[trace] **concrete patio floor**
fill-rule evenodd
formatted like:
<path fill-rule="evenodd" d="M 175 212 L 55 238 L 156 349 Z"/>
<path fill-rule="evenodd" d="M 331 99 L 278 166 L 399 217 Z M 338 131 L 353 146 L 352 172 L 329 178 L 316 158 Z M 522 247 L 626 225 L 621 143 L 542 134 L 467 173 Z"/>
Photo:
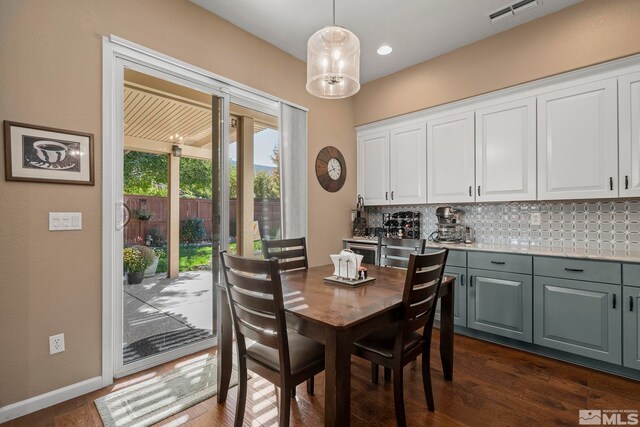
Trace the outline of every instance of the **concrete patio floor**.
<path fill-rule="evenodd" d="M 123 303 L 124 328 L 123 333 L 123 351 L 125 364 L 213 336 L 213 309 L 214 305 L 213 278 L 211 271 L 182 272 L 177 279 L 168 279 L 163 272 L 136 285 L 124 284 Z"/>

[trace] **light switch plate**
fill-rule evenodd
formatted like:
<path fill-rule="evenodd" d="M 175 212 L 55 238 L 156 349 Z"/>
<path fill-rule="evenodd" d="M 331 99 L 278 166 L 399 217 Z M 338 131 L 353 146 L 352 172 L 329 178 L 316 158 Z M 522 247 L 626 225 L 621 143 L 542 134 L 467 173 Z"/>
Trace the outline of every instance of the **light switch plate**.
<path fill-rule="evenodd" d="M 82 230 L 82 212 L 49 212 L 49 231 L 57 231 Z"/>

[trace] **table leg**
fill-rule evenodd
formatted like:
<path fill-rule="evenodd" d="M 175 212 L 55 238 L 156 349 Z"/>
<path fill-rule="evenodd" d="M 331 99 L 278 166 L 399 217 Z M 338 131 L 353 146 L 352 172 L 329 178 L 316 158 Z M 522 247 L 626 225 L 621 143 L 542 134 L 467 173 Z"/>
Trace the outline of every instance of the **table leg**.
<path fill-rule="evenodd" d="M 233 331 L 232 321 L 226 291 L 227 290 L 217 287 L 217 309 L 218 347 L 216 356 L 217 366 L 217 400 L 219 404 L 225 402 L 229 387 L 233 363 L 232 359 Z"/>
<path fill-rule="evenodd" d="M 452 381 L 453 376 L 454 338 L 454 296 L 456 285 L 454 280 L 449 286 L 449 292 L 442 296 L 441 301 L 440 336 L 440 352 L 445 380 Z"/>
<path fill-rule="evenodd" d="M 350 334 L 348 330 L 343 330 L 327 328 L 325 334 L 325 426 L 341 426 L 348 427 L 350 423 L 350 385 L 351 345 Z"/>

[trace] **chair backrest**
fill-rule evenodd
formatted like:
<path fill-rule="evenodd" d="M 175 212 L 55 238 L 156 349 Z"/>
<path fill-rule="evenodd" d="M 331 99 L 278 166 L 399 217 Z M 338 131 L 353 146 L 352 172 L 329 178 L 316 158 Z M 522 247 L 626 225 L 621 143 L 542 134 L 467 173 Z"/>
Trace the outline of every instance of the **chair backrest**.
<path fill-rule="evenodd" d="M 420 254 L 424 251 L 425 243 L 424 239 L 408 239 L 390 238 L 379 236 L 378 241 L 378 265 L 385 266 L 403 268 L 408 268 L 409 256 L 412 254 Z"/>
<path fill-rule="evenodd" d="M 220 253 L 229 303 L 237 339 L 238 350 L 240 357 L 246 356 L 246 344 L 245 339 L 250 339 L 261 344 L 277 350 L 279 354 L 281 372 L 290 372 L 290 367 L 287 332 L 278 259 L 262 260 L 231 255 L 224 251 Z"/>
<path fill-rule="evenodd" d="M 300 269 L 308 269 L 306 245 L 306 237 L 279 240 L 263 240 L 262 244 L 264 259 L 277 258 L 280 264 L 280 271 L 283 272 Z"/>
<path fill-rule="evenodd" d="M 403 296 L 403 325 L 404 335 L 424 327 L 424 335 L 430 337 L 435 314 L 435 309 L 448 255 L 448 249 L 444 249 L 438 252 L 430 254 L 410 255 Z"/>

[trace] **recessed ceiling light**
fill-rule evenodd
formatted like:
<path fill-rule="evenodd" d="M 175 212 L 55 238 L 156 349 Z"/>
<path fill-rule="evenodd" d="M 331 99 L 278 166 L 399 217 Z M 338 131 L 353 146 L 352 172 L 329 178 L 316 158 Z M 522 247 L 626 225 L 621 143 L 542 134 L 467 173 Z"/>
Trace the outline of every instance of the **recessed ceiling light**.
<path fill-rule="evenodd" d="M 380 55 L 387 55 L 391 53 L 393 49 L 390 46 L 386 45 L 382 45 L 377 49 L 377 53 Z"/>

